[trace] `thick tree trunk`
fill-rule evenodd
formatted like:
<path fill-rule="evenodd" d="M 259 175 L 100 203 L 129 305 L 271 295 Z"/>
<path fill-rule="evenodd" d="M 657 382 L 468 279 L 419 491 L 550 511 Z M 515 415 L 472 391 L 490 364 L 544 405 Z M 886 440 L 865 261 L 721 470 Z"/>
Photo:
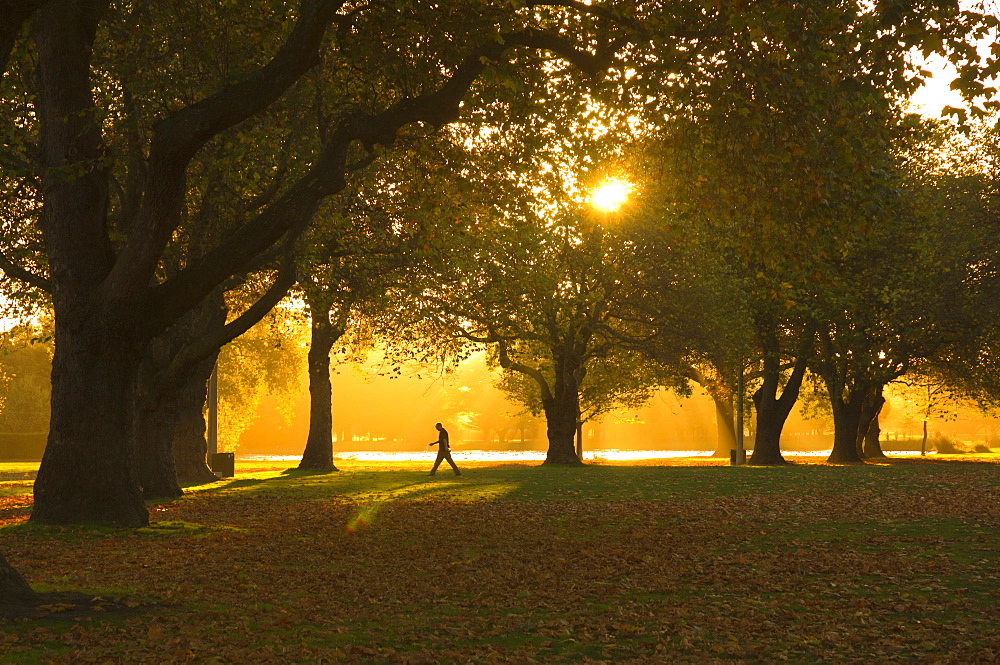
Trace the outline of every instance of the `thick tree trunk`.
<path fill-rule="evenodd" d="M 749 463 L 755 465 L 780 465 L 786 463 L 780 451 L 780 438 L 783 427 L 798 397 L 808 361 L 810 344 L 803 344 L 789 377 L 779 395 L 778 388 L 781 379 L 780 348 L 775 326 L 770 321 L 763 321 L 757 324 L 764 351 L 762 385 L 753 395 L 753 401 L 756 411 L 756 421 L 754 449 Z"/>
<path fill-rule="evenodd" d="M 32 520 L 45 523 L 108 522 L 124 526 L 143 526 L 149 522 L 141 494 L 134 454 L 132 430 L 138 369 L 148 337 L 136 331 L 146 318 L 139 293 L 110 280 L 116 255 L 107 234 L 108 182 L 100 124 L 95 121 L 89 56 L 102 10 L 102 3 L 51 2 L 38 12 L 32 26 L 38 55 L 37 82 L 43 209 L 41 226 L 48 258 L 56 326 L 52 375 L 51 420 L 47 445 L 35 483 Z"/>
<path fill-rule="evenodd" d="M 179 324 L 149 343 L 140 368 L 137 393 L 134 432 L 138 473 L 144 497 L 179 497 L 183 493 L 177 481 L 173 451 L 174 432 L 177 420 L 177 396 L 175 390 L 162 384 L 160 377 L 161 370 L 168 365 L 179 347 L 183 345 L 182 328 Z"/>
<path fill-rule="evenodd" d="M 145 498 L 162 497 L 172 498 L 181 496 L 183 492 L 178 482 L 174 456 L 174 440 L 178 414 L 179 401 L 176 391 L 167 391 L 154 400 L 141 399 L 138 406 L 135 427 L 135 439 L 137 447 L 137 462 L 143 494 Z"/>
<path fill-rule="evenodd" d="M 886 459 L 887 457 L 881 447 L 880 436 L 881 432 L 879 420 L 879 416 L 877 414 L 871 421 L 868 429 L 865 435 L 863 452 L 865 457 L 871 459 Z"/>
<path fill-rule="evenodd" d="M 310 402 L 310 415 L 308 436 L 304 452 L 298 468 L 319 471 L 337 471 L 333 461 L 332 422 L 332 385 L 330 375 L 330 352 L 334 343 L 339 339 L 342 333 L 331 324 L 328 310 L 314 311 L 311 329 L 311 344 L 308 354 L 308 367 Z"/>
<path fill-rule="evenodd" d="M 864 395 L 862 390 L 856 390 L 851 392 L 849 397 L 845 399 L 838 395 L 832 395 L 831 399 L 834 421 L 834 444 L 827 462 L 843 464 L 852 463 L 862 463 L 864 459 L 858 454 L 857 441 L 859 428 L 862 415 Z"/>
<path fill-rule="evenodd" d="M 819 337 L 823 351 L 820 365 L 830 402 L 834 420 L 834 441 L 832 451 L 826 462 L 843 464 L 863 462 L 858 450 L 857 441 L 863 406 L 867 392 L 864 386 L 855 381 L 853 386 L 849 380 L 851 370 L 847 354 L 837 349 L 829 330 L 820 332 Z"/>
<path fill-rule="evenodd" d="M 580 464 L 580 459 L 576 452 L 575 443 L 577 428 L 577 406 L 575 393 L 571 396 L 565 396 L 560 400 L 554 398 L 546 403 L 544 410 L 547 428 L 548 448 L 544 464 Z"/>
<path fill-rule="evenodd" d="M 178 397 L 178 416 L 174 436 L 174 461 L 178 483 L 193 485 L 215 482 L 220 479 L 209 469 L 207 457 L 208 448 L 204 410 L 207 397 L 207 384 L 218 355 L 217 353 L 197 367 L 181 390 Z"/>
<path fill-rule="evenodd" d="M 122 526 L 135 527 L 148 525 L 148 513 L 143 501 L 137 470 L 133 432 L 138 370 L 144 342 L 134 338 L 130 324 L 93 316 L 73 317 L 64 306 L 56 324 L 52 377 L 51 419 L 47 445 L 34 486 L 34 505 L 31 518 L 35 522 L 58 524 L 90 522 L 108 522 Z"/>
<path fill-rule="evenodd" d="M 575 446 L 580 414 L 579 388 L 586 371 L 575 352 L 571 351 L 562 355 L 554 354 L 554 362 L 555 378 L 550 396 L 542 401 L 547 424 L 548 449 L 544 464 L 580 464 L 581 460 Z"/>
<path fill-rule="evenodd" d="M 787 417 L 787 413 L 782 414 L 773 398 L 769 399 L 765 397 L 756 408 L 757 418 L 757 424 L 753 446 L 753 452 L 748 463 L 755 465 L 781 465 L 787 463 L 780 450 L 780 438 L 784 423 Z M 755 403 L 757 394 L 755 393 Z"/>
<path fill-rule="evenodd" d="M 25 603 L 34 599 L 36 595 L 22 575 L 7 562 L 4 556 L 0 553 L 0 605 Z"/>
<path fill-rule="evenodd" d="M 866 410 L 867 426 L 863 417 L 860 433 L 861 450 L 863 458 L 886 459 L 880 443 L 880 430 L 879 415 L 886 401 L 883 395 L 883 387 L 879 386 L 871 395 Z"/>
<path fill-rule="evenodd" d="M 208 335 L 222 329 L 226 322 L 227 314 L 223 293 L 219 289 L 149 344 L 140 371 L 136 431 L 137 457 L 141 483 L 145 497 L 177 497 L 182 495 L 176 463 L 178 457 L 176 449 L 177 429 L 180 420 L 182 403 L 197 401 L 198 417 L 201 421 L 200 410 L 204 403 L 207 380 L 218 352 L 217 348 L 204 360 L 185 360 L 185 352 Z M 197 457 L 184 460 L 188 477 L 192 475 L 207 483 L 217 479 L 208 468 L 205 454 L 208 446 L 190 442 L 200 449 L 200 470 Z M 186 414 L 195 406 L 188 404 Z"/>

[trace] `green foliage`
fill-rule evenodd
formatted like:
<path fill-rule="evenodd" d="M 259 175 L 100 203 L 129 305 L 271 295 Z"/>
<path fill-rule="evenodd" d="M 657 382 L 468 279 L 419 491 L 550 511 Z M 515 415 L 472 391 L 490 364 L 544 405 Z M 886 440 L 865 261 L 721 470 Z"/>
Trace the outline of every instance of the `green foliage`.
<path fill-rule="evenodd" d="M 264 395 L 286 395 L 300 390 L 305 362 L 304 332 L 299 318 L 280 308 L 224 348 L 219 355 L 219 452 L 234 450 L 242 433 L 256 417 L 257 408 Z M 291 412 L 285 410 L 285 417 L 291 419 Z"/>
<path fill-rule="evenodd" d="M 49 377 L 51 372 L 52 344 L 47 329 L 51 323 L 44 321 L 38 324 L 25 324 L 17 326 L 4 334 L 3 347 L 0 358 L 0 432 L 44 432 L 48 430 L 50 388 Z"/>

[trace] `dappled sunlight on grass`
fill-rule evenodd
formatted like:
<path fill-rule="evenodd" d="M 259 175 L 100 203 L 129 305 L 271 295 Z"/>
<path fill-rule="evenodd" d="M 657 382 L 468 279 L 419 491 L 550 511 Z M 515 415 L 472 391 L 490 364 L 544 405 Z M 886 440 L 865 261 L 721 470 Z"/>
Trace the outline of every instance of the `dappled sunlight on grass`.
<path fill-rule="evenodd" d="M 346 529 L 350 533 L 373 523 L 377 514 L 384 506 L 394 501 L 437 500 L 472 503 L 493 500 L 509 494 L 517 488 L 518 483 L 483 480 L 464 480 L 469 476 L 463 476 L 463 480 L 439 480 L 425 479 L 412 483 L 402 483 L 394 487 L 384 486 L 378 489 L 364 488 L 338 495 L 341 499 L 363 502 L 356 515 L 348 523 Z"/>

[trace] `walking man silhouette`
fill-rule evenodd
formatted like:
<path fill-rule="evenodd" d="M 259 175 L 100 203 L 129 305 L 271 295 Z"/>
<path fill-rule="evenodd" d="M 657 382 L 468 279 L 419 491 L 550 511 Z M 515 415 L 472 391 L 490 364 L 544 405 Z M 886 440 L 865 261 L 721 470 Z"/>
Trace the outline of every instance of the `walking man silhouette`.
<path fill-rule="evenodd" d="M 439 445 L 437 456 L 433 467 L 429 475 L 434 476 L 439 466 L 443 460 L 447 460 L 457 477 L 462 474 L 451 457 L 449 435 L 446 429 L 445 429 L 440 422 L 435 424 L 438 433 L 438 440 L 427 445 L 430 446 Z"/>

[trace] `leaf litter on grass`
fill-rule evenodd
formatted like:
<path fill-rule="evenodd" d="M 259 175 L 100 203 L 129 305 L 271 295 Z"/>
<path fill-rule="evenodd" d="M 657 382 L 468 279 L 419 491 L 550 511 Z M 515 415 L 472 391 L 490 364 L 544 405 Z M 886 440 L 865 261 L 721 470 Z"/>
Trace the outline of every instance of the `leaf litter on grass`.
<path fill-rule="evenodd" d="M 235 490 L 211 489 L 156 506 L 151 530 L 98 532 L 19 527 L 0 531 L 0 547 L 28 579 L 60 587 L 163 603 L 163 611 L 120 619 L 83 618 L 71 626 L 24 621 L 1 626 L 3 662 L 218 662 L 222 663 L 357 662 L 413 663 L 496 662 L 901 662 L 988 663 L 1000 658 L 1000 535 L 1000 492 L 996 488 L 997 465 L 963 463 L 952 465 L 889 465 L 868 469 L 824 467 L 786 469 L 636 468 L 558 470 L 519 468 L 470 470 L 461 483 L 429 482 L 414 471 L 347 471 L 320 478 L 275 477 Z"/>

